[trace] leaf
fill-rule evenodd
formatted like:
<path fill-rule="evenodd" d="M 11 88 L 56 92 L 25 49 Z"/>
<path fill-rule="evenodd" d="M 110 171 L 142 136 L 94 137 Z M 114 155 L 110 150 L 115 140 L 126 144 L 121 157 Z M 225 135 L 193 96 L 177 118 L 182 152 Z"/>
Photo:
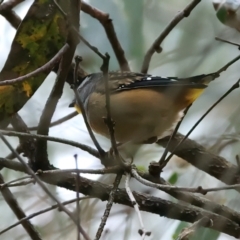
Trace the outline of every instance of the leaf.
<path fill-rule="evenodd" d="M 221 22 L 226 25 L 239 31 L 240 31 L 240 0 L 226 0 L 221 2 L 217 1 L 213 1 L 213 5 L 215 10 L 216 10 L 216 15 L 220 22 Z"/>
<path fill-rule="evenodd" d="M 220 232 L 210 229 L 201 227 L 201 228 L 195 230 L 192 236 L 189 237 L 189 240 L 207 240 L 205 239 L 213 240 L 217 240 L 220 235 Z M 177 239 L 179 235 L 185 227 L 186 228 L 190 226 L 190 224 L 185 222 L 180 222 L 176 229 L 174 235 L 173 233 L 172 239 Z"/>
<path fill-rule="evenodd" d="M 220 232 L 210 229 L 204 228 L 198 228 L 200 229 L 196 230 L 195 234 L 191 237 L 190 238 L 189 240 L 207 240 L 205 239 L 213 240 L 217 240 L 220 235 Z"/>
<path fill-rule="evenodd" d="M 11 49 L 6 62 L 0 74 L 0 81 L 8 80 L 22 76 L 37 69 L 49 61 L 61 48 L 65 43 L 67 38 L 68 32 L 67 22 L 64 15 L 51 0 L 35 0 L 28 11 L 17 31 L 12 44 Z M 4 127 L 7 125 L 1 123 L 5 119 L 9 117 L 20 110 L 40 86 L 51 70 L 40 73 L 33 77 L 26 80 L 26 81 L 7 86 L 0 86 L 0 122 L 0 127 Z M 66 10 L 66 2 L 68 1 L 60 0 L 65 4 L 58 3 Z"/>
<path fill-rule="evenodd" d="M 220 21 L 221 22 L 224 24 L 226 21 L 228 13 L 226 9 L 223 7 L 222 7 L 217 11 L 216 15 L 217 17 Z"/>
<path fill-rule="evenodd" d="M 168 180 L 169 182 L 170 183 L 174 185 L 177 181 L 178 179 L 178 172 L 177 174 L 176 172 L 172 174 Z"/>

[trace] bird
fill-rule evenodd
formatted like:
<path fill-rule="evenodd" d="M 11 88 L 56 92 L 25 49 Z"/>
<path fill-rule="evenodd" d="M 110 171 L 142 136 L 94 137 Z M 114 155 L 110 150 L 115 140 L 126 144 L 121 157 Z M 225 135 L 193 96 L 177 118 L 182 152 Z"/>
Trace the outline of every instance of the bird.
<path fill-rule="evenodd" d="M 162 138 L 170 135 L 176 125 L 182 119 L 184 110 L 189 106 L 200 96 L 211 81 L 218 77 L 217 73 L 204 74 L 186 78 L 168 77 L 153 76 L 153 75 L 127 71 L 115 71 L 108 73 L 108 89 L 110 101 L 110 109 L 112 121 L 114 122 L 114 134 L 116 142 L 120 144 L 131 143 L 137 144 L 146 143 L 153 143 Z M 76 83 L 76 89 L 85 111 L 89 123 L 94 132 L 106 137 L 110 138 L 109 130 L 104 120 L 107 116 L 106 101 L 106 92 L 104 78 L 104 74 L 101 72 L 88 75 L 80 81 Z M 75 107 L 80 114 L 81 110 L 76 98 L 70 103 L 69 107 Z"/>

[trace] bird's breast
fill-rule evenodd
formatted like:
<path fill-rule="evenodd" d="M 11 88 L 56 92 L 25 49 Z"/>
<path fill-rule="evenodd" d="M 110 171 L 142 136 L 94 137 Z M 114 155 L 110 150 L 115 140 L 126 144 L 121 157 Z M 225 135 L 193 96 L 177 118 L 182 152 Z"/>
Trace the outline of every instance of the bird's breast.
<path fill-rule="evenodd" d="M 155 136 L 160 137 L 174 125 L 179 119 L 179 113 L 182 109 L 182 106 L 176 104 L 177 99 L 173 99 L 169 94 L 151 89 L 135 89 L 133 90 L 124 91 L 117 93 L 111 94 L 110 100 L 111 112 L 111 116 L 115 124 L 115 137 L 117 141 L 122 143 L 129 142 L 141 142 Z M 88 100 L 87 109 L 87 114 L 90 124 L 94 131 L 109 138 L 109 133 L 108 128 L 105 124 L 103 119 L 106 117 L 106 106 L 105 95 L 98 93 L 93 93 Z"/>

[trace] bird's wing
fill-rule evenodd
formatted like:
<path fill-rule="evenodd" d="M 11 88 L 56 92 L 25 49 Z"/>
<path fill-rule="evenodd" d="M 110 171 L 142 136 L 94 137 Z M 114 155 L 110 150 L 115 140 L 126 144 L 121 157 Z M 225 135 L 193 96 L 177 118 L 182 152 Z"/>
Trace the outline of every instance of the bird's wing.
<path fill-rule="evenodd" d="M 167 77 L 163 77 L 147 75 L 141 75 L 139 74 L 135 76 L 132 75 L 128 76 L 126 73 L 125 76 L 121 78 L 123 79 L 117 79 L 117 77 L 113 78 L 109 78 L 110 82 L 112 81 L 112 83 L 115 86 L 111 89 L 115 89 L 115 91 L 119 91 L 135 89 L 140 88 L 153 88 L 151 87 L 157 88 L 161 87 L 162 88 L 167 88 L 171 87 L 190 88 L 202 89 L 207 87 L 208 83 L 213 80 L 217 77 L 216 74 L 212 73 L 214 74 L 200 75 L 187 78 Z"/>

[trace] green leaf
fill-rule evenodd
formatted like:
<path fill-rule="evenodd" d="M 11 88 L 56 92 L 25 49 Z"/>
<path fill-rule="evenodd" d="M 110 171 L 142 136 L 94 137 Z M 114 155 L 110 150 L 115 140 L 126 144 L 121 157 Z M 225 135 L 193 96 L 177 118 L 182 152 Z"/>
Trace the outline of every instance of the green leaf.
<path fill-rule="evenodd" d="M 220 235 L 220 232 L 210 229 L 204 228 L 198 228 L 200 229 L 196 230 L 195 234 L 191 237 L 190 238 L 189 240 L 207 240 L 205 239 L 213 240 L 217 240 Z"/>
<path fill-rule="evenodd" d="M 178 179 L 178 172 L 177 174 L 176 172 L 172 174 L 168 180 L 168 182 L 169 182 L 174 185 L 177 181 Z"/>
<path fill-rule="evenodd" d="M 190 224 L 186 222 L 180 222 L 177 227 L 172 237 L 172 239 L 176 239 L 183 229 L 189 226 Z"/>
<path fill-rule="evenodd" d="M 200 228 L 195 231 L 195 233 L 191 236 L 190 236 L 189 240 L 207 240 L 205 239 L 213 240 L 217 240 L 220 235 L 220 232 L 211 229 L 205 228 Z M 177 239 L 177 238 L 184 228 L 186 228 L 190 226 L 190 224 L 185 222 L 180 222 L 176 229 L 174 235 L 173 233 L 172 239 Z"/>
<path fill-rule="evenodd" d="M 50 60 L 61 48 L 65 43 L 67 38 L 68 32 L 67 22 L 63 13 L 55 5 L 52 0 L 35 0 L 31 6 L 19 27 L 12 43 L 11 49 L 6 62 L 0 74 L 0 81 L 9 80 L 29 73 L 39 68 Z M 23 82 L 17 83 L 11 86 L 0 86 L 0 123 L 4 120 L 20 110 L 40 86 L 51 70 L 41 73 Z M 60 0 L 59 4 L 64 3 L 64 0 Z"/>
<path fill-rule="evenodd" d="M 221 7 L 217 12 L 216 15 L 219 20 L 224 24 L 225 23 L 227 19 L 228 13 L 225 7 Z"/>

